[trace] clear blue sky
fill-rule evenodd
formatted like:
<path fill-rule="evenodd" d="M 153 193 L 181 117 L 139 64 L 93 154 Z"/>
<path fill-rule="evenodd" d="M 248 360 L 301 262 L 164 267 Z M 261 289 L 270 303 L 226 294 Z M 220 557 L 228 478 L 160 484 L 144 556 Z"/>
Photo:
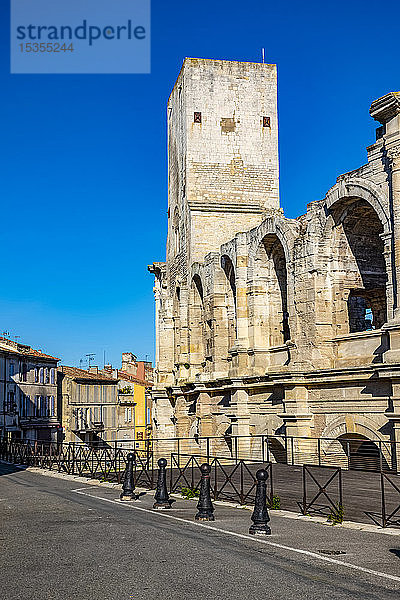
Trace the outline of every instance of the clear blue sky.
<path fill-rule="evenodd" d="M 1 58 L 0 107 L 1 129 L 0 156 L 2 211 L 0 234 L 3 266 L 0 288 L 0 331 L 7 330 L 27 343 L 62 358 L 64 364 L 79 365 L 79 360 L 90 352 L 96 353 L 96 362 L 101 365 L 105 349 L 107 360 L 117 365 L 122 351 L 132 351 L 141 358 L 154 356 L 154 312 L 151 274 L 147 273 L 147 264 L 165 258 L 167 193 L 165 104 L 185 56 L 250 61 L 260 60 L 260 47 L 266 47 L 266 62 L 278 63 L 281 173 L 281 203 L 290 218 L 305 212 L 306 202 L 321 199 L 340 173 L 352 170 L 366 161 L 365 147 L 374 141 L 375 126 L 368 113 L 370 101 L 392 90 L 400 90 L 399 32 L 400 10 L 398 1 L 388 0 L 380 12 L 371 0 L 317 2 L 235 1 L 170 2 L 152 1 L 152 75 L 9 75 L 8 1 L 1 0 Z"/>

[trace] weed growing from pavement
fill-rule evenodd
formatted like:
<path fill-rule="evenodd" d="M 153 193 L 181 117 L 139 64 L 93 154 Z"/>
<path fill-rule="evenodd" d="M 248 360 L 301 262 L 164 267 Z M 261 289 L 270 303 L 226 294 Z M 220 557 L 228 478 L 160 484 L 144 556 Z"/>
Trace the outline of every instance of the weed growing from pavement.
<path fill-rule="evenodd" d="M 344 506 L 339 503 L 337 503 L 335 507 L 336 508 L 331 508 L 331 512 L 329 516 L 328 517 L 328 522 L 329 522 L 333 525 L 342 524 L 344 519 Z"/>
<path fill-rule="evenodd" d="M 279 510 L 281 507 L 281 500 L 279 496 L 275 495 L 271 498 L 270 510 Z"/>
<path fill-rule="evenodd" d="M 183 487 L 181 490 L 181 495 L 186 499 L 196 498 L 199 497 L 199 490 L 196 488 L 187 487 Z"/>

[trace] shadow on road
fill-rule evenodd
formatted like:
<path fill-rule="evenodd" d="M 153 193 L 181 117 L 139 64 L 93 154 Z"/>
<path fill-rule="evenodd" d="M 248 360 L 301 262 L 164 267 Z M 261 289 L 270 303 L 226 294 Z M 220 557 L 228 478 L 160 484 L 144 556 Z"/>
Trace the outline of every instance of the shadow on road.
<path fill-rule="evenodd" d="M 0 462 L 0 476 L 5 475 L 9 475 L 13 473 L 25 470 L 28 467 L 23 465 L 19 466 L 1 461 Z"/>

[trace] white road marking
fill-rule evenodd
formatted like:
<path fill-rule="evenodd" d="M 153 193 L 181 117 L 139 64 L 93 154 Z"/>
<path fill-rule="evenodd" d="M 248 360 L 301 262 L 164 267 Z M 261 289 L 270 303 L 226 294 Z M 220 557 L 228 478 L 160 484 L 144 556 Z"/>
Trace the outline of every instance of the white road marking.
<path fill-rule="evenodd" d="M 99 497 L 80 490 L 87 488 L 80 488 L 72 491 L 73 492 L 99 500 L 115 504 L 121 507 L 137 510 L 184 523 L 236 537 L 254 542 L 255 541 L 267 545 L 318 559 L 318 560 L 345 567 L 372 575 L 400 582 L 400 577 L 378 571 L 373 570 L 356 565 L 317 554 L 313 552 L 291 547 L 254 536 L 237 533 L 208 525 L 204 523 L 193 521 L 172 515 L 163 511 L 156 511 L 121 501 Z"/>

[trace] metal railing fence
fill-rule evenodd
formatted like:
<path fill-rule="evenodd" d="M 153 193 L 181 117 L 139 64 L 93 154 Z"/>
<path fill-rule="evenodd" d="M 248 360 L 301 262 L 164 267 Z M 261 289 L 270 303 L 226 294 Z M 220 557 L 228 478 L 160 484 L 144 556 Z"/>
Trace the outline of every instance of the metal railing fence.
<path fill-rule="evenodd" d="M 215 500 L 228 500 L 242 504 L 250 504 L 254 501 L 255 487 L 255 473 L 259 467 L 268 468 L 268 504 L 272 504 L 273 498 L 278 499 L 281 508 L 292 510 L 300 509 L 304 514 L 335 512 L 335 507 L 344 506 L 345 519 L 354 520 L 371 520 L 383 527 L 394 526 L 400 527 L 400 476 L 394 470 L 390 471 L 378 455 L 378 462 L 372 465 L 375 472 L 371 472 L 371 463 L 367 462 L 367 470 L 354 469 L 351 461 L 346 463 L 347 470 L 337 465 L 320 465 L 318 459 L 311 465 L 309 460 L 299 468 L 297 461 L 290 464 L 252 458 L 226 455 L 212 456 L 212 441 L 209 437 L 209 453 L 166 452 L 165 447 L 161 454 L 168 460 L 170 490 L 174 492 L 186 487 L 197 489 L 200 481 L 200 466 L 204 461 L 211 464 L 211 488 Z M 137 486 L 154 489 L 157 477 L 157 460 L 160 456 L 160 448 L 146 446 L 141 448 L 111 447 L 89 447 L 85 444 L 8 440 L 0 440 L 0 459 L 19 465 L 34 466 L 100 480 L 122 483 L 129 451 L 134 454 L 134 479 Z M 287 439 L 288 447 L 298 448 L 297 442 L 306 438 Z M 264 439 L 264 449 L 266 457 L 270 439 Z M 366 455 L 368 462 L 372 458 Z"/>

